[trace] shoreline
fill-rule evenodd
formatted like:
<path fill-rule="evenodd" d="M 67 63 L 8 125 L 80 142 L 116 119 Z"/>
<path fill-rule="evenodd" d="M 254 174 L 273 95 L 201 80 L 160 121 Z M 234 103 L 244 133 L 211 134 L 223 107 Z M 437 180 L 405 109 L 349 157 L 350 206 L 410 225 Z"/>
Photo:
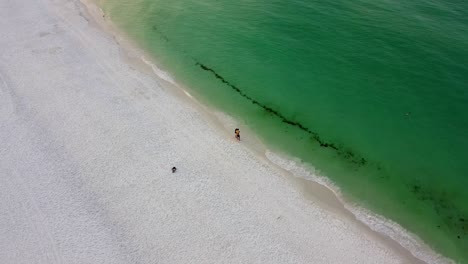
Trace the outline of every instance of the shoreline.
<path fill-rule="evenodd" d="M 103 37 L 107 39 L 109 43 L 115 42 L 118 47 L 119 55 L 123 62 L 123 64 L 128 64 L 130 69 L 132 69 L 137 73 L 131 76 L 136 76 L 135 79 L 150 73 L 154 76 L 147 79 L 136 80 L 144 84 L 148 83 L 151 84 L 155 80 L 151 80 L 151 78 L 155 79 L 154 75 L 159 79 L 155 81 L 159 85 L 158 89 L 162 91 L 138 90 L 133 91 L 136 99 L 131 99 L 115 97 L 116 101 L 122 100 L 122 102 L 126 100 L 135 100 L 142 104 L 137 106 L 135 111 L 143 111 L 142 108 L 155 110 L 156 111 L 162 109 L 153 109 L 151 103 L 142 103 L 137 100 L 150 98 L 161 96 L 168 96 L 162 94 L 165 93 L 175 98 L 166 99 L 170 101 L 165 105 L 170 106 L 173 104 L 186 104 L 180 112 L 189 113 L 186 109 L 195 109 L 194 118 L 198 120 L 199 119 L 205 122 L 208 130 L 214 130 L 213 135 L 218 135 L 219 139 L 217 138 L 210 143 L 204 142 L 199 143 L 211 144 L 215 143 L 230 147 L 233 152 L 232 154 L 240 159 L 245 154 L 253 158 L 257 163 L 262 164 L 261 166 L 253 165 L 253 168 L 260 168 L 266 171 L 266 174 L 271 173 L 275 174 L 272 180 L 281 184 L 283 178 L 288 183 L 292 185 L 291 190 L 288 185 L 281 192 L 287 193 L 293 189 L 298 190 L 305 201 L 298 201 L 294 200 L 294 206 L 300 207 L 300 204 L 304 203 L 310 206 L 317 207 L 320 212 L 318 218 L 325 217 L 321 215 L 323 210 L 326 215 L 326 219 L 331 219 L 335 222 L 336 218 L 352 226 L 349 228 L 358 232 L 363 232 L 365 238 L 373 240 L 370 243 L 377 243 L 391 252 L 399 257 L 403 262 L 408 261 L 411 263 L 425 263 L 412 255 L 410 251 L 402 246 L 396 241 L 376 231 L 372 231 L 370 227 L 366 225 L 361 221 L 356 219 L 356 215 L 351 210 L 346 208 L 346 202 L 345 205 L 338 195 L 333 190 L 318 183 L 299 178 L 299 177 L 289 170 L 277 164 L 265 155 L 265 152 L 269 149 L 258 139 L 257 139 L 253 133 L 247 129 L 243 128 L 243 135 L 246 135 L 249 139 L 243 143 L 240 148 L 235 145 L 230 140 L 232 135 L 228 133 L 229 129 L 225 129 L 227 124 L 220 119 L 216 114 L 217 112 L 202 104 L 188 93 L 185 88 L 180 86 L 175 82 L 171 83 L 171 77 L 157 66 L 157 64 L 151 64 L 154 58 L 144 53 L 144 51 L 136 46 L 132 46 L 133 42 L 131 40 L 125 39 L 125 36 L 122 37 L 122 33 L 114 28 L 112 28 L 111 21 L 102 18 L 97 6 L 93 7 L 94 3 L 88 0 L 83 0 L 79 2 L 82 3 L 85 10 L 85 14 L 81 14 L 82 9 L 79 14 L 81 16 L 87 21 L 88 25 L 84 25 L 73 20 L 71 27 L 77 27 L 77 25 L 85 28 L 90 26 L 91 27 L 97 26 L 98 30 L 94 29 L 92 30 L 101 31 Z M 103 197 L 96 199 L 106 206 L 110 206 L 106 210 L 107 217 L 111 218 L 111 223 L 118 222 L 120 226 L 124 227 L 123 229 L 127 232 L 134 231 L 133 236 L 138 236 L 142 239 L 145 239 L 145 235 L 141 232 L 145 231 L 139 227 L 137 228 L 131 225 L 133 219 L 136 223 L 139 217 L 126 216 L 127 213 L 136 211 L 130 207 L 133 204 L 126 204 L 128 201 L 115 198 L 116 202 L 111 199 L 115 197 L 114 188 L 118 189 L 124 186 L 129 189 L 136 188 L 150 188 L 145 186 L 150 185 L 156 181 L 157 183 L 162 182 L 163 186 L 170 183 L 163 182 L 166 180 L 148 178 L 148 179 L 139 180 L 138 178 L 130 178 L 122 177 L 119 181 L 113 182 L 108 178 L 113 174 L 109 174 L 106 178 L 97 178 L 84 176 L 82 184 L 86 190 L 90 191 L 92 197 L 101 195 Z M 70 143 L 66 142 L 67 136 L 70 133 L 67 127 L 63 127 L 55 123 L 46 116 L 42 118 L 48 121 L 44 124 L 52 124 L 51 130 L 62 131 L 66 136 L 60 135 L 60 138 L 64 140 L 65 148 L 64 153 L 75 153 L 76 150 L 81 150 L 77 154 L 73 154 L 73 159 L 83 159 L 90 163 L 92 163 L 85 154 L 88 153 L 86 149 L 81 149 L 80 143 Z M 246 184 L 242 187 L 259 188 L 258 190 L 250 189 L 256 191 L 260 190 L 264 187 L 255 187 L 262 183 L 260 180 L 250 178 L 247 178 L 249 184 L 240 181 L 245 179 L 236 180 L 232 185 L 236 183 Z M 281 213 L 276 220 L 280 220 L 284 217 L 288 219 L 288 213 L 284 214 L 281 210 L 290 210 L 295 213 L 301 211 L 294 208 L 290 208 L 288 204 L 287 207 L 283 207 L 277 206 Z M 447 260 L 444 258 L 431 251 L 430 260 L 434 263 L 442 263 Z M 172 208 L 163 208 L 165 205 L 158 205 L 160 210 L 166 211 L 166 216 L 165 216 L 159 220 L 163 221 L 172 215 Z M 95 41 L 84 33 L 80 33 L 77 29 L 78 34 L 72 37 L 86 41 Z M 233 179 L 229 179 L 233 175 L 228 175 L 223 180 L 227 182 L 220 182 L 221 186 L 225 186 L 227 188 L 233 188 L 230 184 Z M 106 95 L 108 94 L 99 95 L 100 91 L 93 91 L 87 93 L 96 93 L 96 97 L 100 98 L 99 103 L 107 102 Z M 203 173 L 199 174 L 193 174 L 200 176 L 202 180 L 207 182 L 216 181 L 216 178 L 208 178 Z M 56 262 L 61 262 L 59 250 L 60 246 L 56 246 L 54 249 Z M 90 173 L 94 170 L 101 170 L 97 167 L 92 169 L 86 168 L 80 168 L 79 171 L 85 171 L 79 173 Z M 169 188 L 173 188 L 178 185 L 180 185 L 188 192 L 192 191 L 190 186 L 184 187 L 184 183 L 172 183 L 175 185 Z M 285 200 L 279 194 L 271 193 L 272 196 L 279 200 L 278 204 Z M 141 198 L 147 198 L 154 202 L 158 201 L 148 196 L 135 196 L 134 200 L 137 201 Z M 142 225 L 148 228 L 154 227 L 154 222 L 143 222 Z M 210 193 L 216 195 L 201 198 L 207 201 L 214 199 L 220 194 Z M 43 218 L 44 225 L 51 225 L 53 224 L 47 222 L 53 220 L 47 220 L 47 214 L 44 213 Z M 41 205 L 40 200 L 37 206 L 38 210 L 47 212 L 48 210 L 43 209 L 47 206 Z M 108 65 L 114 63 L 113 61 L 108 62 L 104 61 L 100 67 L 107 69 Z M 140 157 L 144 161 L 134 161 L 138 164 L 144 162 L 149 162 L 150 156 L 146 157 Z M 176 219 L 180 219 L 186 217 L 194 217 L 189 214 L 185 214 L 183 209 L 179 213 L 183 216 Z M 120 240 L 125 240 L 129 233 L 119 234 L 118 236 Z M 180 199 L 182 201 L 190 203 L 190 199 L 183 197 L 178 197 L 177 195 L 176 199 Z M 109 70 L 103 70 L 104 73 L 109 74 L 109 78 L 111 79 L 114 73 Z M 57 240 L 57 239 L 52 231 L 50 234 L 50 241 Z M 116 206 L 120 203 L 124 204 L 126 212 Z M 129 87 L 120 87 L 122 89 L 122 94 L 127 94 L 132 91 L 127 91 L 124 89 Z M 127 130 L 131 131 L 131 126 L 123 130 L 119 129 L 120 133 L 126 133 Z M 49 113 L 43 108 L 39 107 L 39 113 Z M 120 190 L 127 196 L 131 196 L 136 194 L 124 192 L 125 189 Z M 121 138 L 120 134 L 111 134 L 114 138 L 119 139 Z M 233 195 L 242 201 L 241 196 L 237 197 L 238 194 L 233 190 L 232 191 Z M 203 209 L 203 205 L 191 204 L 197 208 Z M 121 173 L 125 174 L 125 172 L 129 173 L 127 168 L 122 168 Z M 158 191 L 159 189 L 155 186 L 148 190 Z M 118 165 L 117 161 L 109 160 L 110 163 L 115 163 L 114 167 Z M 158 230 L 162 232 L 165 227 L 159 227 L 155 232 Z M 106 185 L 109 180 L 114 185 L 106 186 Z M 34 192 L 35 186 L 30 186 L 31 192 Z M 243 218 L 239 218 L 239 222 L 248 221 Z M 2 79 L 8 88 L 7 82 L 2 75 Z M 126 109 L 121 109 L 122 113 L 127 114 Z M 92 137 L 90 142 L 98 143 L 99 141 L 93 140 Z M 74 19 L 76 19 L 76 11 L 72 14 Z M 50 55 L 52 51 L 58 51 L 49 49 L 47 51 Z M 149 113 L 141 120 L 147 120 L 144 118 L 149 118 Z M 58 14 L 64 10 L 57 10 L 54 11 Z M 226 244 L 224 249 L 230 249 L 229 245 Z M 127 247 L 132 248 L 132 242 L 127 242 L 130 243 Z M 62 15 L 63 22 L 67 22 L 68 16 L 66 20 Z M 158 157 L 158 154 L 151 152 L 153 156 Z M 146 63 L 142 60 L 145 58 L 149 58 Z M 105 118 L 101 119 L 96 119 L 96 122 L 99 121 L 105 120 Z M 72 111 L 74 117 L 79 114 Z M 193 222 L 201 221 L 202 220 L 192 219 Z M 181 159 L 176 155 L 171 158 Z M 165 243 L 171 244 L 170 238 Z M 287 234 L 278 233 L 278 235 L 285 236 Z M 14 146 L 21 143 L 10 143 Z M 139 167 L 135 166 L 134 169 L 138 171 Z M 247 143 L 255 146 L 245 146 Z M 216 150 L 216 153 L 221 153 L 221 150 Z M 182 132 L 178 136 L 186 135 Z M 198 193 L 195 193 L 193 197 L 197 197 Z M 151 244 L 157 248 L 158 244 Z M 235 120 L 231 121 L 235 123 L 240 122 Z M 186 225 L 193 224 L 193 223 L 183 223 Z M 217 231 L 221 234 L 226 231 Z M 241 238 L 232 238 L 233 241 Z M 123 261 L 121 262 L 126 262 L 124 257 L 122 257 Z M 131 137 L 128 142 L 133 142 Z M 291 199 L 296 199 L 294 194 Z M 254 197 L 256 202 L 259 197 Z M 207 253 L 200 249 L 198 249 L 205 254 Z M 127 137 L 123 137 L 121 140 L 127 139 Z M 224 208 L 222 204 L 217 206 Z M 323 255 L 327 255 L 331 252 L 327 252 Z M 84 117 L 78 116 L 85 121 Z M 274 191 L 275 186 L 270 188 Z M 157 70 L 161 71 L 159 76 Z M 151 172 L 150 167 L 148 167 L 148 171 Z M 215 216 L 219 213 L 213 212 Z M 149 136 L 142 132 L 142 135 Z M 200 184 L 195 181 L 193 184 Z M 160 249 L 164 248 L 165 248 L 163 244 Z M 113 117 L 110 113 L 108 117 Z M 113 146 L 113 142 L 108 145 Z M 198 142 L 196 146 L 201 146 Z M 122 147 L 122 152 L 126 149 Z M 149 196 L 149 192 L 144 194 Z M 216 223 L 214 222 L 210 224 L 216 225 Z M 142 206 L 140 210 L 145 209 Z M 202 236 L 201 234 L 197 234 L 197 236 Z M 209 243 L 206 241 L 202 239 L 205 243 Z M 426 249 L 426 246 L 421 246 L 425 249 Z M 108 69 L 116 69 L 114 67 Z M 60 132 L 52 132 L 56 134 Z M 171 175 L 163 175 L 165 177 Z M 237 207 L 232 205 L 229 207 Z M 268 211 L 268 207 L 264 210 Z M 293 212 L 290 216 L 294 216 Z M 194 161 L 189 160 L 189 163 Z M 198 227 L 203 228 L 203 225 Z M 0 165 L 0 172 L 2 168 Z M 207 187 L 201 186 L 204 188 L 209 188 Z M 313 215 L 317 213 L 310 213 Z M 265 234 L 267 234 L 266 229 L 265 230 Z M 202 254 L 199 257 L 203 256 L 205 255 Z M 386 261 L 391 259 L 389 257 Z M 111 229 L 116 227 L 112 226 Z M 13 77 L 8 79 L 14 79 Z M 109 112 L 109 109 L 105 110 Z M 115 123 L 119 123 L 116 120 Z M 151 122 L 157 122 L 156 120 Z M 162 123 L 163 126 L 166 123 Z M 111 129 L 113 127 L 109 125 Z M 241 209 L 245 209 L 242 206 Z M 264 213 L 268 215 L 268 212 Z M 299 223 L 302 225 L 305 223 Z M 348 230 L 345 227 L 344 230 Z M 358 248 L 354 249 L 358 251 Z M 183 260 L 179 260 L 181 263 Z M 66 116 L 64 119 L 67 120 Z M 94 174 L 89 174 L 95 176 Z M 143 75 L 140 73 L 143 72 Z M 137 189 L 133 191 L 139 190 Z"/>
<path fill-rule="evenodd" d="M 340 193 L 339 187 L 324 176 L 313 175 L 312 168 L 306 168 L 302 165 L 298 165 L 298 170 L 304 170 L 310 176 L 298 175 L 287 169 L 288 166 L 277 164 L 273 159 L 278 159 L 284 162 L 293 161 L 295 158 L 278 150 L 270 150 L 252 131 L 244 127 L 243 133 L 253 138 L 250 145 L 242 144 L 246 149 L 254 153 L 257 157 L 266 161 L 283 173 L 286 178 L 303 194 L 304 198 L 318 203 L 323 208 L 359 225 L 362 231 L 370 233 L 373 238 L 383 242 L 396 251 L 404 254 L 414 260 L 410 263 L 452 263 L 453 261 L 434 251 L 416 235 L 403 228 L 398 224 L 352 202 L 345 200 Z M 230 136 L 227 132 L 232 127 L 241 126 L 240 122 L 216 109 L 212 109 L 200 102 L 188 92 L 189 88 L 181 86 L 170 75 L 167 71 L 161 69 L 153 55 L 149 54 L 125 33 L 112 23 L 112 21 L 98 5 L 95 0 L 80 0 L 89 12 L 92 8 L 94 20 L 101 26 L 108 27 L 105 31 L 126 41 L 124 49 L 137 50 L 136 53 L 141 53 L 140 60 L 152 69 L 153 74 L 166 82 L 171 86 L 169 90 L 177 90 L 174 94 L 181 99 L 194 105 L 211 123 L 219 129 L 218 133 Z M 129 63 L 139 64 L 137 60 Z M 401 238 L 408 240 L 403 242 Z"/>

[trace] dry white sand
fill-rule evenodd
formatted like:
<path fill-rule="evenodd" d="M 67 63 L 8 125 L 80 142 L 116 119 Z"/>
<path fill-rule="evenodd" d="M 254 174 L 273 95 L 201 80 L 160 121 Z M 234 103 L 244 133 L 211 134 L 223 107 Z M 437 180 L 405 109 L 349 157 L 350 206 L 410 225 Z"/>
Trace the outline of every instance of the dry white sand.
<path fill-rule="evenodd" d="M 413 263 L 418 261 L 406 251 L 362 228 L 358 223 L 322 207 L 320 201 L 307 199 L 284 173 L 231 138 L 232 131 L 224 132 L 208 120 L 202 109 L 169 91 L 168 84 L 151 73 L 133 66 L 123 55 L 127 53 L 110 34 L 97 25 L 78 0 L 1 0 L 0 5 L 0 263 L 361 263 Z M 171 173 L 171 166 L 177 166 L 177 173 Z"/>

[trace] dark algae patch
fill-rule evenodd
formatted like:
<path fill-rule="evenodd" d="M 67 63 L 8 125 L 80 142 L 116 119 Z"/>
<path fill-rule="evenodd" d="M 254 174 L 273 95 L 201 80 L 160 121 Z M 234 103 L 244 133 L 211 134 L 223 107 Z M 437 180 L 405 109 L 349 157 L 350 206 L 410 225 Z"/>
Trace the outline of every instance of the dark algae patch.
<path fill-rule="evenodd" d="M 260 107 L 270 114 L 280 119 L 284 123 L 297 128 L 305 132 L 310 135 L 311 139 L 317 142 L 321 148 L 328 148 L 333 150 L 340 156 L 359 166 L 364 166 L 367 162 L 367 160 L 363 158 L 358 156 L 349 150 L 345 150 L 344 148 L 337 145 L 333 143 L 326 142 L 315 132 L 305 126 L 299 122 L 289 119 L 284 115 L 278 111 L 267 105 L 261 103 L 257 100 L 251 97 L 245 93 L 239 88 L 235 85 L 228 81 L 214 70 L 212 68 L 205 65 L 197 61 L 196 60 L 196 65 L 200 67 L 203 70 L 209 72 L 217 79 L 231 88 L 235 91 L 240 95 L 251 102 L 251 103 Z"/>
<path fill-rule="evenodd" d="M 462 212 L 457 206 L 452 203 L 448 193 L 446 192 L 428 188 L 419 183 L 414 183 L 409 186 L 409 188 L 413 194 L 417 199 L 430 205 L 433 210 L 442 221 L 445 227 L 449 229 L 455 235 L 457 239 L 466 239 L 468 236 L 468 222 L 466 221 L 467 217 L 466 213 Z M 435 226 L 440 229 L 441 225 L 440 224 Z"/>

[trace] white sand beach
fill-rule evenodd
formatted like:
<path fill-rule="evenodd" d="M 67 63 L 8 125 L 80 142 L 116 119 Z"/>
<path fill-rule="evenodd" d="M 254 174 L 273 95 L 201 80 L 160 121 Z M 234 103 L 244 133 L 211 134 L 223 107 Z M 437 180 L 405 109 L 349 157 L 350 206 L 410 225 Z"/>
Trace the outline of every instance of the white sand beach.
<path fill-rule="evenodd" d="M 327 207 L 328 194 L 305 195 L 287 173 L 248 148 L 246 142 L 235 142 L 232 129 L 226 130 L 210 117 L 209 109 L 201 107 L 173 85 L 157 76 L 140 61 L 138 53 L 121 44 L 113 32 L 106 30 L 96 15 L 78 0 L 1 0 L 0 8 L 0 263 L 358 263 L 423 263 L 399 244 L 372 231 L 353 218 Z M 173 165 L 179 168 L 175 174 L 170 171 Z"/>

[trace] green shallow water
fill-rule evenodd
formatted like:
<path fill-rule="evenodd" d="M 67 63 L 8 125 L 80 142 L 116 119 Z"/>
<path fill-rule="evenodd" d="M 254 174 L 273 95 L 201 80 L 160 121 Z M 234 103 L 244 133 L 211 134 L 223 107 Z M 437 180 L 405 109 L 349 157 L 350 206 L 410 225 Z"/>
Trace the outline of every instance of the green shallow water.
<path fill-rule="evenodd" d="M 450 0 L 424 1 L 375 1 L 245 0 L 235 2 L 226 0 L 133 0 L 105 0 L 102 5 L 113 21 L 155 56 L 160 63 L 180 82 L 193 89 L 202 100 L 242 120 L 274 148 L 287 152 L 314 166 L 338 185 L 348 197 L 398 223 L 419 236 L 438 251 L 461 263 L 468 261 L 468 107 L 468 2 Z"/>

